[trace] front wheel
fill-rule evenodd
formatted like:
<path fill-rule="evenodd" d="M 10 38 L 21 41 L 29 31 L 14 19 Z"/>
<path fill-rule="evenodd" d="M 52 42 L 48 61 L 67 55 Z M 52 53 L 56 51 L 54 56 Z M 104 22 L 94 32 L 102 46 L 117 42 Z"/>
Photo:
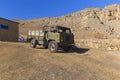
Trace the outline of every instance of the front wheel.
<path fill-rule="evenodd" d="M 37 41 L 34 39 L 32 39 L 30 43 L 30 47 L 33 48 L 35 48 L 37 45 Z"/>
<path fill-rule="evenodd" d="M 48 47 L 50 52 L 53 53 L 57 52 L 58 48 L 58 45 L 56 41 L 51 41 L 50 43 L 49 41 L 49 46 Z"/>

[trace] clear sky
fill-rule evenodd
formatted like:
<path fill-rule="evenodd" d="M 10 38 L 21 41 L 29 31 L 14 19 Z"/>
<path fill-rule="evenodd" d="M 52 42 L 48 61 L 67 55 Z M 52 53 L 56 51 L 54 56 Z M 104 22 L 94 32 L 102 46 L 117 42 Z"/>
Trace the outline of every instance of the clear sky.
<path fill-rule="evenodd" d="M 83 9 L 87 8 L 91 8 L 95 7 L 102 8 L 105 6 L 113 4 L 120 4 L 120 0 L 0 0 L 0 17 L 1 17 L 9 19 L 20 19 L 22 20 L 33 19 L 47 17 L 53 17 L 60 16 L 71 13 L 82 10 Z"/>

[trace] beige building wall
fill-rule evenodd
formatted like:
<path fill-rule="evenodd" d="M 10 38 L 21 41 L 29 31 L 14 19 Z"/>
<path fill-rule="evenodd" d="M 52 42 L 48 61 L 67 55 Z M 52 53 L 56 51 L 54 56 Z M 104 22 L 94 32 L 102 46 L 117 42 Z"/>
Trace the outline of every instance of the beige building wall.
<path fill-rule="evenodd" d="M 18 41 L 19 33 L 19 26 L 18 28 L 19 24 L 16 22 L 14 22 L 6 19 L 0 18 L 0 25 L 3 25 L 8 26 L 8 29 L 2 29 L 0 26 L 0 41 Z"/>

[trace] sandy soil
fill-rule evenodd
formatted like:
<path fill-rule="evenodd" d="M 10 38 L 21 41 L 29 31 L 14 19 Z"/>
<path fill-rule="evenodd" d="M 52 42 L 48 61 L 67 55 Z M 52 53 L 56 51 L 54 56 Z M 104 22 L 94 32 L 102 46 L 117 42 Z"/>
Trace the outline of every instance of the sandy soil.
<path fill-rule="evenodd" d="M 0 42 L 0 80 L 120 80 L 120 52 L 105 51 L 92 49 L 80 48 L 76 49 L 76 51 L 68 53 L 59 52 L 57 53 L 49 53 L 48 49 L 40 49 L 40 47 L 38 47 L 35 49 L 30 48 L 28 43 L 14 43 L 4 42 Z"/>

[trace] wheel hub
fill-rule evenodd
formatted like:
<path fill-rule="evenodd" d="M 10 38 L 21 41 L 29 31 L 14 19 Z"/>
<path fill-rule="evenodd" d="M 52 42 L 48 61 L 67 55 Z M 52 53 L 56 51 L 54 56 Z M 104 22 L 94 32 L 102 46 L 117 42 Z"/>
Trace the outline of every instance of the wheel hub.
<path fill-rule="evenodd" d="M 54 51 L 55 49 L 55 45 L 53 43 L 51 46 L 51 51 Z"/>

